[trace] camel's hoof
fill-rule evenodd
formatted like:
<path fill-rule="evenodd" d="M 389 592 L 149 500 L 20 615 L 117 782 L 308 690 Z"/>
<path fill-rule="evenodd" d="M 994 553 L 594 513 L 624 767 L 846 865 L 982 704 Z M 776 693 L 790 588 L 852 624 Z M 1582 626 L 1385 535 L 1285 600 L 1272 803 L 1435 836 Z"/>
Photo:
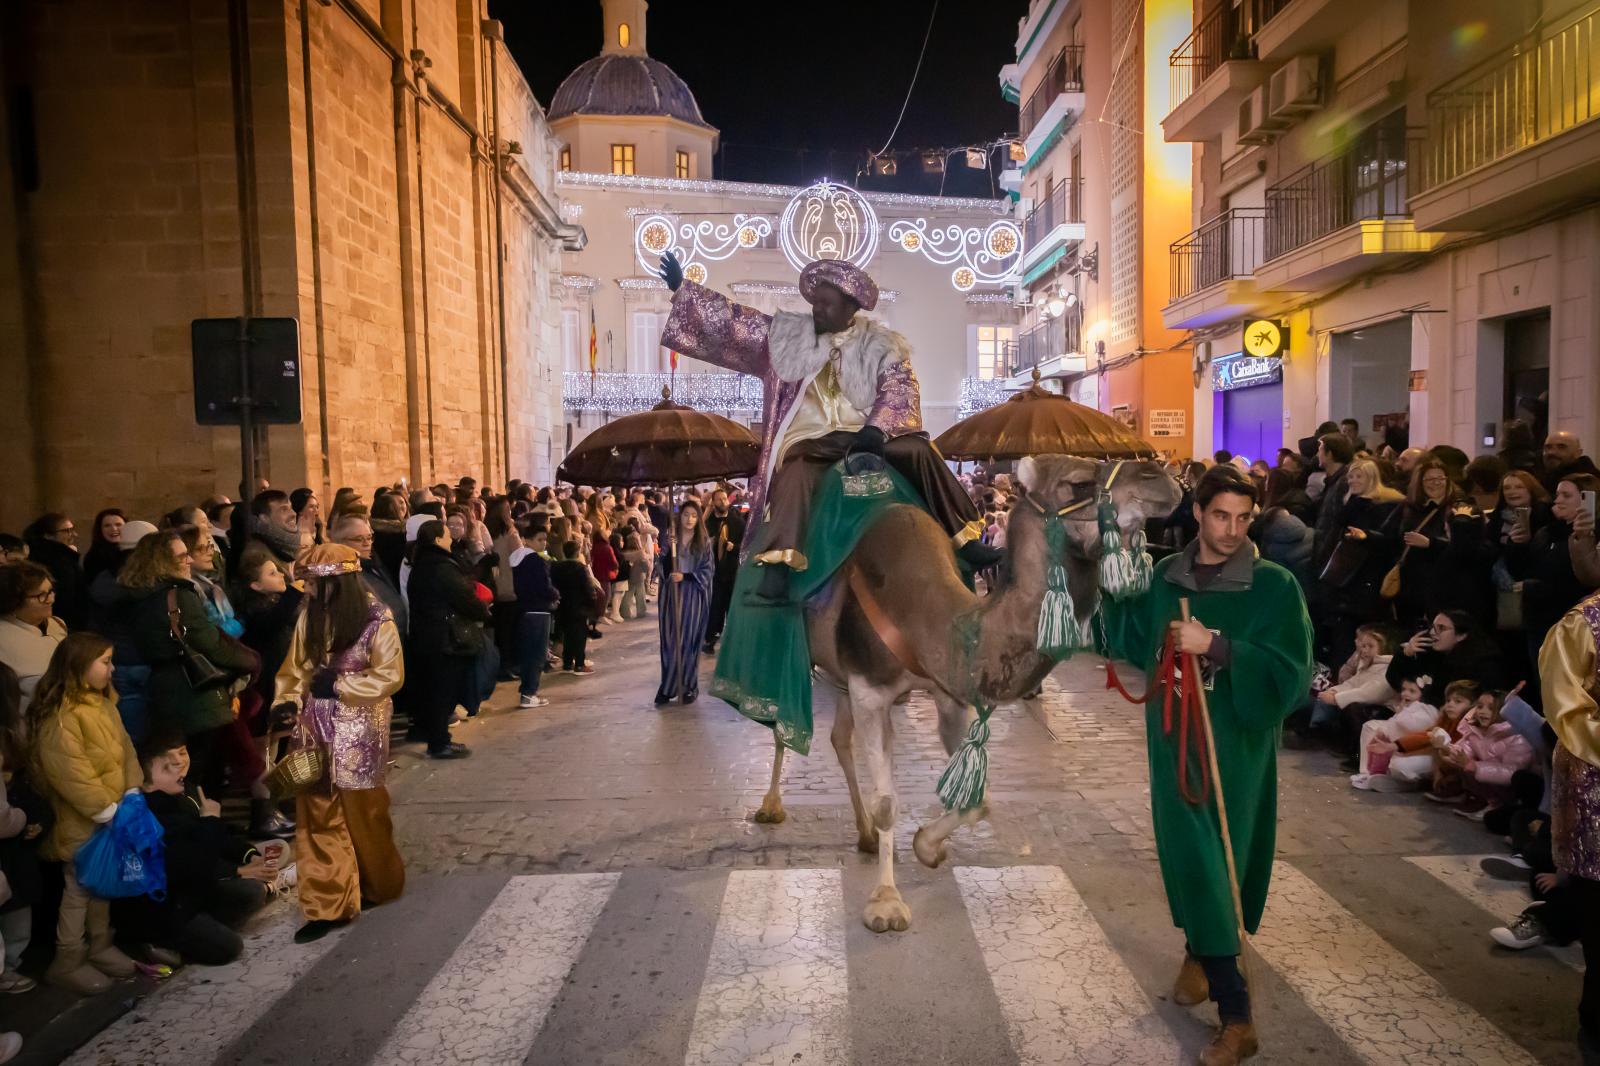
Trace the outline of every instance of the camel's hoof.
<path fill-rule="evenodd" d="M 869 854 L 877 854 L 879 847 L 879 838 L 878 831 L 875 827 L 864 830 L 860 830 L 857 845 L 858 851 Z"/>
<path fill-rule="evenodd" d="M 921 827 L 914 833 L 912 844 L 913 850 L 919 861 L 929 868 L 937 868 L 947 857 L 947 850 L 943 841 L 935 843 L 932 839 L 927 827 Z"/>
<path fill-rule="evenodd" d="M 753 821 L 759 824 L 780 824 L 786 820 L 786 812 L 779 800 L 764 801 L 760 808 L 753 815 Z"/>
<path fill-rule="evenodd" d="M 879 885 L 871 894 L 864 913 L 864 924 L 875 933 L 890 931 L 904 931 L 910 927 L 911 910 L 901 897 L 897 889 L 891 886 Z"/>

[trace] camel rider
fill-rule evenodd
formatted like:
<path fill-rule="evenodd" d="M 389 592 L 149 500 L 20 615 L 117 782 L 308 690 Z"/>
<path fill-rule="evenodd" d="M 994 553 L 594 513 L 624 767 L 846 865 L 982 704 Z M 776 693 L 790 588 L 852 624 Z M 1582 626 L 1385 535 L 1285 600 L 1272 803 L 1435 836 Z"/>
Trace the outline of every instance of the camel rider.
<path fill-rule="evenodd" d="M 680 263 L 670 252 L 661 258 L 661 277 L 675 293 L 662 346 L 763 380 L 763 438 L 759 472 L 751 481 L 752 507 L 745 551 L 764 568 L 755 603 L 786 603 L 790 572 L 808 567 L 804 549 L 814 493 L 829 467 L 853 451 L 880 455 L 918 490 L 933 517 L 945 528 L 963 559 L 975 568 L 994 564 L 998 554 L 977 540 L 983 529 L 976 507 L 922 429 L 918 384 L 910 362 L 910 345 L 902 335 L 857 312 L 875 308 L 879 289 L 865 272 L 844 260 L 819 259 L 802 270 L 797 287 L 812 309 L 810 315 L 784 311 L 767 317 L 684 278 Z"/>
<path fill-rule="evenodd" d="M 1209 998 L 1217 1003 L 1221 1027 L 1200 1057 L 1201 1066 L 1232 1066 L 1257 1051 L 1248 990 L 1238 964 L 1240 936 L 1218 814 L 1219 795 L 1227 814 L 1245 927 L 1253 934 L 1263 914 L 1275 852 L 1276 757 L 1281 721 L 1302 704 L 1313 672 L 1311 627 L 1299 585 L 1287 569 L 1258 558 L 1247 534 L 1256 497 L 1254 485 L 1226 464 L 1209 470 L 1195 486 L 1193 508 L 1199 535 L 1186 549 L 1157 563 L 1148 592 L 1127 601 L 1101 600 L 1109 653 L 1147 670 L 1152 682 L 1146 708 L 1153 820 L 1160 868 L 1174 924 L 1185 932 L 1186 950 L 1174 992 L 1175 1001 L 1189 1006 Z M 1220 781 L 1211 781 L 1197 690 L 1186 690 L 1197 681 L 1204 687 Z M 1197 655 L 1199 679 L 1181 676 L 1184 655 Z M 1182 621 L 1182 598 L 1190 601 L 1191 620 Z"/>

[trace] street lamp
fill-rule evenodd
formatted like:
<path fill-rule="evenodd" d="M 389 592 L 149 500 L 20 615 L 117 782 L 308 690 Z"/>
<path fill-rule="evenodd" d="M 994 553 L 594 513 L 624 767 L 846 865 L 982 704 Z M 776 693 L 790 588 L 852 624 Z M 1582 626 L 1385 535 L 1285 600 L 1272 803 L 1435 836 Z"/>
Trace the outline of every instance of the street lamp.
<path fill-rule="evenodd" d="M 1067 301 L 1059 296 L 1055 296 L 1050 299 L 1046 305 L 1046 309 L 1052 318 L 1059 318 L 1064 312 L 1068 305 Z"/>

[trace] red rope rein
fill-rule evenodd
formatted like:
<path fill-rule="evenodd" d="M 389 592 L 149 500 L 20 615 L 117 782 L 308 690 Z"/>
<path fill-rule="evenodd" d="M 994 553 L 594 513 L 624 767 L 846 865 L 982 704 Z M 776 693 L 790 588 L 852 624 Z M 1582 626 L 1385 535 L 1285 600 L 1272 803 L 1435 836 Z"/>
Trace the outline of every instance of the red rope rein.
<path fill-rule="evenodd" d="M 1170 631 L 1163 646 L 1157 672 L 1146 692 L 1136 696 L 1128 690 L 1119 677 L 1111 660 L 1106 660 L 1107 689 L 1114 690 L 1130 703 L 1145 704 L 1159 687 L 1163 688 L 1163 735 L 1173 735 L 1173 715 L 1175 689 L 1177 697 L 1177 772 L 1180 795 L 1190 805 L 1199 806 L 1207 801 L 1210 789 L 1210 772 L 1206 749 L 1205 731 L 1201 716 L 1198 668 L 1197 661 L 1191 658 L 1192 669 L 1178 673 L 1175 641 Z M 1191 783 L 1188 756 L 1191 745 L 1191 737 L 1199 775 L 1198 789 Z"/>

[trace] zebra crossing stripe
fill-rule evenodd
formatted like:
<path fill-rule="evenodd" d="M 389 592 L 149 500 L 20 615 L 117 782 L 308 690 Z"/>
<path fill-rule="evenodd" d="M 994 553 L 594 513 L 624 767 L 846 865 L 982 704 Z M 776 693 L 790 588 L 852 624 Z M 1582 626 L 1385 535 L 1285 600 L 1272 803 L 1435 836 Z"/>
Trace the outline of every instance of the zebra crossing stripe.
<path fill-rule="evenodd" d="M 517 877 L 510 880 L 396 1026 L 371 1062 L 377 1066 L 453 1061 L 481 1066 L 513 1066 L 524 1061 L 549 1009 L 621 874 L 606 873 Z"/>
<path fill-rule="evenodd" d="M 146 1066 L 152 1063 L 207 1063 L 272 1007 L 275 1001 L 343 939 L 336 934 L 309 945 L 293 944 L 292 933 L 299 920 L 298 908 L 291 901 L 280 904 L 256 920 L 246 934 L 244 950 L 238 962 L 216 967 L 186 966 L 164 986 L 150 995 L 67 1059 L 68 1066 Z"/>
<path fill-rule="evenodd" d="M 1291 864 L 1275 862 L 1267 915 L 1252 943 L 1262 959 L 1329 1025 L 1358 1057 L 1374 1066 L 1405 1062 L 1409 1066 L 1533 1066 L 1537 1060 L 1487 1020 L 1451 997 L 1444 988 Z"/>
<path fill-rule="evenodd" d="M 729 874 L 689 1040 L 685 1066 L 787 1066 L 796 1062 L 812 1066 L 847 1066 L 851 1061 L 848 1019 L 848 988 L 841 875 L 839 869 L 791 869 L 783 870 L 736 870 Z"/>
<path fill-rule="evenodd" d="M 1405 860 L 1431 875 L 1463 898 L 1508 924 L 1529 905 L 1531 901 L 1526 885 L 1497 879 L 1483 872 L 1479 864 L 1484 855 L 1436 855 L 1409 857 Z M 1540 949 L 1572 969 L 1583 972 L 1584 964 L 1581 947 L 1574 945 L 1559 947 L 1547 945 Z"/>
<path fill-rule="evenodd" d="M 1018 866 L 998 868 L 958 867 L 954 873 L 1010 1033 L 1012 1046 L 1022 1064 L 1078 1063 L 1087 1066 L 1169 1066 L 1179 1060 L 1180 1047 L 1131 974 L 1063 870 L 1052 866 Z"/>

